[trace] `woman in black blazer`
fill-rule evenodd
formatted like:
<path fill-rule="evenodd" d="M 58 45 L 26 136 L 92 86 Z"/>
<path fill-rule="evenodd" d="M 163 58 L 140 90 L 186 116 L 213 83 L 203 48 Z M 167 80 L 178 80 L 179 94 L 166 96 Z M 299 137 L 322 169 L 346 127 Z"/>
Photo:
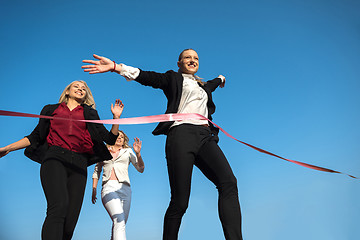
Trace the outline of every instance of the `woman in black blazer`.
<path fill-rule="evenodd" d="M 182 217 L 187 209 L 190 194 L 192 170 L 194 165 L 217 187 L 219 194 L 218 209 L 224 233 L 226 239 L 237 240 L 242 239 L 241 226 L 241 214 L 238 196 L 237 181 L 226 158 L 218 145 L 218 129 L 206 120 L 186 120 L 159 123 L 153 132 L 154 135 L 167 134 L 166 147 L 166 155 L 171 193 L 171 200 L 165 215 L 163 236 L 163 240 L 177 240 Z M 195 74 L 198 70 L 199 64 L 198 54 L 192 49 L 186 49 L 180 54 L 177 64 L 179 68 L 179 72 L 169 71 L 162 73 L 147 71 L 116 63 L 105 57 L 94 55 L 97 60 L 83 60 L 91 65 L 82 66 L 83 70 L 92 74 L 110 71 L 117 72 L 128 80 L 134 80 L 143 85 L 161 89 L 168 100 L 166 113 L 198 113 L 211 120 L 215 109 L 211 94 L 218 86 L 224 87 L 225 77 L 221 75 L 214 79 L 206 82 L 201 81 Z"/>
<path fill-rule="evenodd" d="M 31 159 L 41 164 L 40 173 L 41 182 L 47 202 L 47 212 L 42 231 L 42 240 L 60 240 L 71 239 L 79 216 L 83 200 L 87 176 L 87 166 L 102 161 L 112 159 L 111 155 L 103 142 L 110 144 L 114 144 L 118 135 L 118 125 L 113 125 L 110 132 L 102 124 L 88 123 L 56 119 L 48 119 L 40 118 L 39 122 L 31 134 L 16 142 L 0 148 L 0 157 L 6 156 L 9 152 L 25 148 L 25 155 Z M 66 87 L 61 96 L 58 104 L 47 105 L 41 110 L 41 115 L 63 118 L 70 118 L 76 120 L 100 120 L 95 107 L 95 103 L 90 90 L 85 81 L 74 81 Z M 111 109 L 114 119 L 120 118 L 123 110 L 123 105 L 120 100 L 116 100 L 115 105 L 111 104 Z"/>

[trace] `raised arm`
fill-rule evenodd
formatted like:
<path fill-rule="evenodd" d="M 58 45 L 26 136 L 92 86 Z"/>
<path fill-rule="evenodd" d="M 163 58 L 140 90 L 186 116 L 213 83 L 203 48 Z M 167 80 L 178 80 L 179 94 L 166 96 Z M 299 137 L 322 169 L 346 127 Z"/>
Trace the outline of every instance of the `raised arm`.
<path fill-rule="evenodd" d="M 138 160 L 137 165 L 135 166 L 138 171 L 142 173 L 144 172 L 144 168 L 145 168 L 144 162 L 140 153 L 142 145 L 142 140 L 141 142 L 139 138 L 134 138 L 133 148 Z"/>
<path fill-rule="evenodd" d="M 119 119 L 122 113 L 124 106 L 124 105 L 121 100 L 117 99 L 116 98 L 115 105 L 111 103 L 111 110 L 114 119 Z M 118 134 L 119 126 L 118 124 L 113 124 L 111 130 L 111 132 L 115 135 L 117 135 Z"/>

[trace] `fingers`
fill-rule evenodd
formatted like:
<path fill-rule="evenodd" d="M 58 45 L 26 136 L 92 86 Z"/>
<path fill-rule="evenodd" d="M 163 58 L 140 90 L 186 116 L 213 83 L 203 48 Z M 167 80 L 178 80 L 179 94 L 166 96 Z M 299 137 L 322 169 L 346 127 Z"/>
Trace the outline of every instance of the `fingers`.
<path fill-rule="evenodd" d="M 142 146 L 142 143 L 139 138 L 135 137 L 137 138 L 134 138 L 134 141 L 133 146 L 136 153 L 139 154 L 141 150 Z"/>
<path fill-rule="evenodd" d="M 136 137 L 135 139 L 134 137 L 134 141 L 136 142 L 133 142 L 140 146 L 142 145 L 142 141 L 140 141 L 140 139 Z"/>
<path fill-rule="evenodd" d="M 10 151 L 8 150 L 2 151 L 1 149 L 0 154 L 0 158 L 1 158 L 7 155 Z"/>
<path fill-rule="evenodd" d="M 100 61 L 90 60 L 82 60 L 82 62 L 86 63 L 95 64 L 99 62 Z M 90 66 L 92 66 L 91 64 Z M 84 66 L 83 65 L 83 67 L 84 67 Z"/>
<path fill-rule="evenodd" d="M 93 54 L 93 57 L 100 60 L 104 57 L 98 56 L 100 55 Z"/>
<path fill-rule="evenodd" d="M 125 107 L 124 106 L 124 105 L 120 99 L 116 99 L 115 102 L 115 106 Z"/>
<path fill-rule="evenodd" d="M 83 72 L 89 72 L 89 74 L 101 73 L 98 69 L 96 65 L 85 65 L 83 66 L 80 67 L 85 71 Z M 88 60 L 83 60 L 86 61 Z"/>
<path fill-rule="evenodd" d="M 89 72 L 89 74 L 90 74 L 103 73 L 98 70 L 84 70 L 84 72 Z"/>
<path fill-rule="evenodd" d="M 226 87 L 225 86 L 225 80 L 220 84 L 220 88 Z"/>

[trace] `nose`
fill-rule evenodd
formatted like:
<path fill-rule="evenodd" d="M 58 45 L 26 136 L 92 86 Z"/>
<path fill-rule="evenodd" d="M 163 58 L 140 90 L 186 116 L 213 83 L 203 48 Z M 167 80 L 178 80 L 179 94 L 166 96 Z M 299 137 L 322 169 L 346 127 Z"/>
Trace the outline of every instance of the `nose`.
<path fill-rule="evenodd" d="M 190 63 L 195 63 L 196 61 L 196 59 L 195 58 L 191 58 L 190 61 Z"/>

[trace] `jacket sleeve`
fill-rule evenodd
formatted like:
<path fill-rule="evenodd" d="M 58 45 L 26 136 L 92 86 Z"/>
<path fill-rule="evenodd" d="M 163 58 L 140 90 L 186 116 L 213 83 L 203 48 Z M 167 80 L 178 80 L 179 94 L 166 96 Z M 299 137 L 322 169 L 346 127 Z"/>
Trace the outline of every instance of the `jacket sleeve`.
<path fill-rule="evenodd" d="M 34 130 L 32 131 L 30 135 L 26 136 L 29 140 L 31 144 L 31 145 L 40 143 L 41 141 L 42 131 L 49 131 L 49 128 L 46 126 L 49 126 L 50 122 L 50 120 L 48 119 L 40 118 L 38 123 Z M 40 115 L 46 115 L 46 116 L 50 115 L 49 112 L 49 105 L 45 105 L 41 111 Z M 47 134 L 44 135 L 47 136 Z"/>
<path fill-rule="evenodd" d="M 210 89 L 209 90 L 212 92 L 216 90 L 215 89 L 222 83 L 222 80 L 219 78 L 215 78 L 215 79 L 207 81 L 206 83 L 206 87 Z"/>
<path fill-rule="evenodd" d="M 102 168 L 104 164 L 103 162 L 98 162 L 95 166 L 94 171 L 92 177 L 92 178 L 99 179 L 100 179 L 100 175 L 102 170 Z"/>
<path fill-rule="evenodd" d="M 134 80 L 145 86 L 150 86 L 157 89 L 161 89 L 163 90 L 167 89 L 169 85 L 170 73 L 172 71 L 169 71 L 165 73 L 159 73 L 151 71 L 142 71 L 140 68 L 140 73 L 138 77 Z"/>
<path fill-rule="evenodd" d="M 101 139 L 105 142 L 110 145 L 114 145 L 118 136 L 118 134 L 116 135 L 114 135 L 111 131 L 107 130 L 103 124 L 89 123 L 90 124 L 95 128 Z M 90 110 L 90 120 L 100 120 L 100 119 L 96 110 L 92 108 Z"/>

